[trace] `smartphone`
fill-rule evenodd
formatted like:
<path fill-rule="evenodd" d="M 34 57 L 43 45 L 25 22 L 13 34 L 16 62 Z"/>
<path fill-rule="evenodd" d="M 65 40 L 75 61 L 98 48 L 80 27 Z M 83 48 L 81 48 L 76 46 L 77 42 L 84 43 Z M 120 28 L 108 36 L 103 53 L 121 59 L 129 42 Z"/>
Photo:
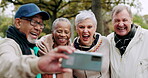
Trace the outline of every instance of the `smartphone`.
<path fill-rule="evenodd" d="M 84 70 L 97 71 L 101 71 L 102 59 L 102 54 L 101 53 L 89 52 L 87 52 L 78 50 L 73 53 L 71 54 L 64 53 L 66 54 L 71 58 L 67 59 L 62 59 L 62 67 L 66 68 L 77 69 Z"/>

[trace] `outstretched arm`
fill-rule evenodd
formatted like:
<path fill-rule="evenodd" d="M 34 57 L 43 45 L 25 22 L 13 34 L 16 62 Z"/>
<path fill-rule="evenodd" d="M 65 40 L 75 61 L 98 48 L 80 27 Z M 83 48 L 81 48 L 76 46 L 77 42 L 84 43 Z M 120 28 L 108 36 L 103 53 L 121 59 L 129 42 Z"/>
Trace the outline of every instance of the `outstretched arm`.
<path fill-rule="evenodd" d="M 66 68 L 62 68 L 61 65 L 60 58 L 62 58 L 69 59 L 67 58 L 69 57 L 62 52 L 66 52 L 70 54 L 73 52 L 74 52 L 75 49 L 73 47 L 67 46 L 60 46 L 56 48 L 50 51 L 52 52 L 48 53 L 40 58 L 39 62 L 38 63 L 39 69 L 44 72 L 48 72 L 46 73 L 51 72 L 49 73 L 54 72 L 67 72 L 72 70 Z"/>

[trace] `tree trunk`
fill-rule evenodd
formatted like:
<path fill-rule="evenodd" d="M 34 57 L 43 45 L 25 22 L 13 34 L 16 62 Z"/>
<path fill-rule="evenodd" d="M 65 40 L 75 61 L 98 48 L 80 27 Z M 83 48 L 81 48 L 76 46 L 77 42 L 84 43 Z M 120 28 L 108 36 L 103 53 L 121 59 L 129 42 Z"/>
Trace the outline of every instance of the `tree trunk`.
<path fill-rule="evenodd" d="M 103 21 L 101 7 L 101 0 L 92 0 L 92 10 L 94 13 L 96 17 L 97 21 L 97 32 L 98 32 L 103 35 L 104 35 L 104 32 Z"/>

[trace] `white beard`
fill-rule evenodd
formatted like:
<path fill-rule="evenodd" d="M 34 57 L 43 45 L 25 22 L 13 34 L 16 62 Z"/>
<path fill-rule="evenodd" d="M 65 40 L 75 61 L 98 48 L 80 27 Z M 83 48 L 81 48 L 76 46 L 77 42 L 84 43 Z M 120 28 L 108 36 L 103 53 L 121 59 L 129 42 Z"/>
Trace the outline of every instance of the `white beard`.
<path fill-rule="evenodd" d="M 37 40 L 38 39 L 32 39 L 29 35 L 27 39 L 30 43 L 35 44 L 36 44 Z"/>

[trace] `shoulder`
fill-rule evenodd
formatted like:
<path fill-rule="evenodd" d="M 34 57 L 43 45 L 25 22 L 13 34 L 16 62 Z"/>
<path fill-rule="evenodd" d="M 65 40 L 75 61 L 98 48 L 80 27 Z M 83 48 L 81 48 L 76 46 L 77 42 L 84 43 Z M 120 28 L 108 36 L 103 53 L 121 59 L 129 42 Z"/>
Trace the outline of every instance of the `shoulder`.
<path fill-rule="evenodd" d="M 114 36 L 114 32 L 110 33 L 108 36 L 107 34 L 107 38 L 110 38 Z"/>
<path fill-rule="evenodd" d="M 105 41 L 109 41 L 108 40 L 106 36 L 100 36 L 101 39 Z"/>
<path fill-rule="evenodd" d="M 97 34 L 98 34 L 100 39 L 99 40 L 101 39 L 103 43 L 104 42 L 108 43 L 109 42 L 107 37 L 105 36 L 100 35 L 102 34 L 96 33 Z"/>
<path fill-rule="evenodd" d="M 4 38 L 6 39 L 0 40 L 0 49 L 1 53 L 5 51 L 7 52 L 8 51 L 15 52 L 16 51 L 20 51 L 20 47 L 14 40 L 9 38 Z"/>
<path fill-rule="evenodd" d="M 0 45 L 10 45 L 15 46 L 13 45 L 18 45 L 13 39 L 7 38 L 3 38 L 5 39 L 0 40 Z"/>
<path fill-rule="evenodd" d="M 110 33 L 108 36 L 107 34 L 107 39 L 110 40 L 113 38 L 114 38 L 114 32 Z"/>
<path fill-rule="evenodd" d="M 80 37 L 76 37 L 73 39 L 73 43 L 75 43 L 79 38 Z"/>
<path fill-rule="evenodd" d="M 147 37 L 148 35 L 148 30 L 143 28 L 140 26 L 136 25 L 137 29 L 136 34 L 136 36 L 142 36 L 140 37 L 145 36 Z"/>
<path fill-rule="evenodd" d="M 52 34 L 48 34 L 46 35 L 41 37 L 38 41 L 42 41 L 47 42 L 52 40 Z"/>
<path fill-rule="evenodd" d="M 50 38 L 52 38 L 52 34 L 49 34 L 42 36 L 39 40 Z"/>
<path fill-rule="evenodd" d="M 146 39 L 147 41 L 148 37 L 148 30 L 143 28 L 141 28 L 141 32 L 140 35 L 136 36 L 143 39 Z M 138 30 L 138 32 L 139 32 L 139 31 Z"/>
<path fill-rule="evenodd" d="M 148 29 L 141 28 L 142 32 L 147 35 L 148 35 Z"/>

